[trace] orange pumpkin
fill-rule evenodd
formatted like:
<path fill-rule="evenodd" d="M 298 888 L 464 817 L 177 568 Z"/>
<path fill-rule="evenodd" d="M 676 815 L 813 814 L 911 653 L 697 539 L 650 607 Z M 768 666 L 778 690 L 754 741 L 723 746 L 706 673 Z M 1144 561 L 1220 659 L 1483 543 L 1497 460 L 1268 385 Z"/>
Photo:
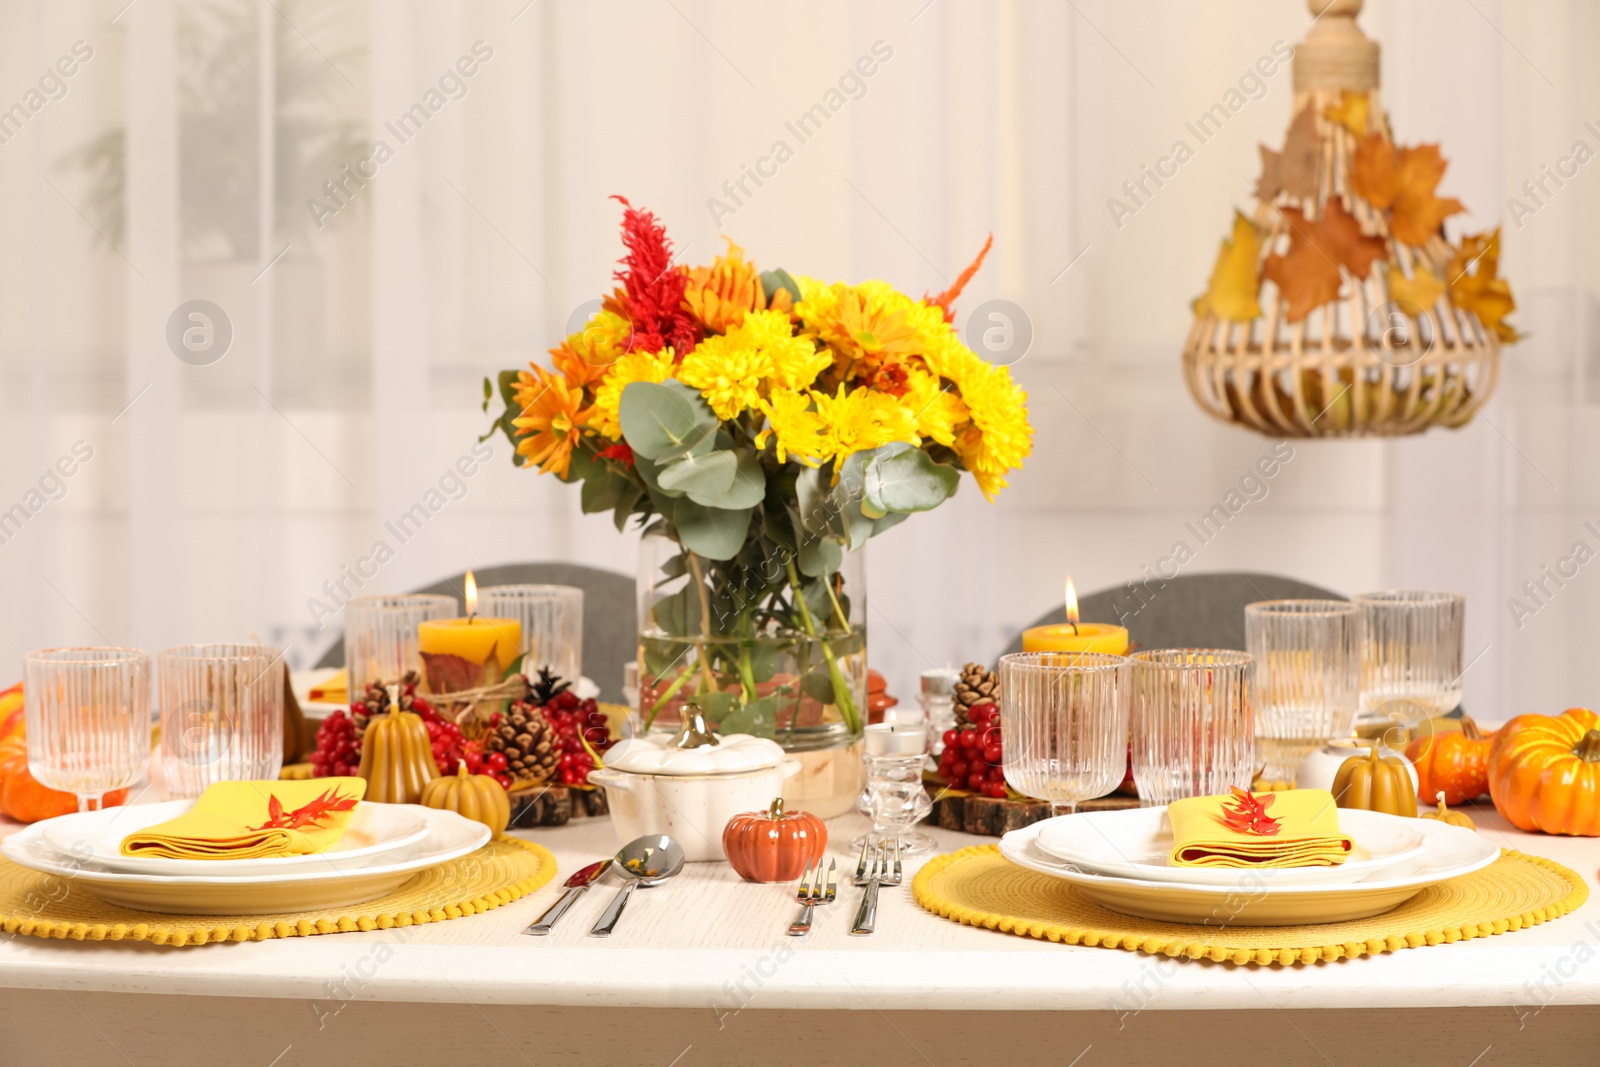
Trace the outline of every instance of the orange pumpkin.
<path fill-rule="evenodd" d="M 807 812 L 785 812 L 782 798 L 775 798 L 767 811 L 742 813 L 730 819 L 723 832 L 723 848 L 729 862 L 744 879 L 755 882 L 788 882 L 797 880 L 810 864 L 820 859 L 825 850 L 828 836 L 826 827 L 820 819 Z"/>
<path fill-rule="evenodd" d="M 28 768 L 26 753 L 20 746 L 7 743 L 0 752 L 0 813 L 20 822 L 30 823 L 78 811 L 78 801 L 75 795 L 46 787 L 33 778 Z M 117 806 L 126 802 L 129 789 L 123 788 L 107 794 L 101 800 L 101 807 Z"/>
<path fill-rule="evenodd" d="M 1521 830 L 1581 836 L 1600 836 L 1600 716 L 1586 708 L 1571 708 L 1559 716 L 1523 715 L 1510 720 L 1496 735 L 1488 757 L 1489 790 L 1496 809 Z"/>
<path fill-rule="evenodd" d="M 1418 775 L 1418 797 L 1425 803 L 1432 803 L 1439 792 L 1443 792 L 1446 803 L 1459 805 L 1488 792 L 1488 757 L 1494 735 L 1484 735 L 1471 718 L 1463 717 L 1460 731 L 1441 732 L 1418 738 L 1410 743 L 1405 754 L 1415 767 Z"/>

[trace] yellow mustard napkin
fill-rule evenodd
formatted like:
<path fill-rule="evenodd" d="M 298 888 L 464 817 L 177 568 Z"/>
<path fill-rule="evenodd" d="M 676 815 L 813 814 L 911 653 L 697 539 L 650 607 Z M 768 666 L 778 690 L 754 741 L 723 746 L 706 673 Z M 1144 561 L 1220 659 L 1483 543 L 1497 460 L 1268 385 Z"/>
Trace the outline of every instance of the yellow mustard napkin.
<path fill-rule="evenodd" d="M 1243 798 L 1231 795 L 1186 798 L 1167 805 L 1174 841 L 1169 863 L 1174 866 L 1239 867 L 1277 867 L 1330 866 L 1344 863 L 1352 849 L 1353 841 L 1340 830 L 1334 798 L 1327 790 L 1302 789 L 1250 795 L 1265 808 L 1256 810 L 1254 819 Z M 1242 813 L 1231 826 L 1225 814 L 1228 810 Z M 1241 822 L 1260 827 L 1260 831 L 1234 829 Z M 1262 832 L 1274 826 L 1276 833 Z"/>
<path fill-rule="evenodd" d="M 348 674 L 345 669 L 341 669 L 324 681 L 310 688 L 307 695 L 310 702 L 349 704 Z"/>
<path fill-rule="evenodd" d="M 340 841 L 367 786 L 360 777 L 330 777 L 300 781 L 240 781 L 215 783 L 208 787 L 188 813 L 131 834 L 121 842 L 122 855 L 219 860 L 287 857 L 325 851 Z"/>

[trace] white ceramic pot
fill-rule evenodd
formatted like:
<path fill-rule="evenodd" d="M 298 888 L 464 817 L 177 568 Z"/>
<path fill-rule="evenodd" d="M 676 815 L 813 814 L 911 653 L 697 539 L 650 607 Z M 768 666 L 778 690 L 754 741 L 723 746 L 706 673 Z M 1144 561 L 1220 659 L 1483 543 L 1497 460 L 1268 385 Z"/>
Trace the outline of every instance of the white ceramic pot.
<path fill-rule="evenodd" d="M 1295 787 L 1303 789 L 1310 788 L 1330 791 L 1339 768 L 1350 756 L 1366 756 L 1370 751 L 1370 741 L 1342 738 L 1331 741 L 1323 747 L 1312 751 L 1302 762 L 1296 772 Z M 1385 747 L 1380 749 L 1380 757 L 1397 757 L 1404 762 L 1412 783 L 1413 791 L 1418 787 L 1418 777 L 1414 767 L 1402 752 Z"/>
<path fill-rule="evenodd" d="M 725 859 L 722 843 L 723 829 L 736 814 L 766 808 L 781 794 L 783 781 L 799 771 L 799 762 L 784 758 L 779 764 L 748 771 L 716 774 L 663 774 L 639 773 L 608 767 L 590 772 L 589 781 L 604 788 L 619 847 L 639 837 L 651 834 L 667 834 L 680 844 L 688 861 L 712 861 Z"/>

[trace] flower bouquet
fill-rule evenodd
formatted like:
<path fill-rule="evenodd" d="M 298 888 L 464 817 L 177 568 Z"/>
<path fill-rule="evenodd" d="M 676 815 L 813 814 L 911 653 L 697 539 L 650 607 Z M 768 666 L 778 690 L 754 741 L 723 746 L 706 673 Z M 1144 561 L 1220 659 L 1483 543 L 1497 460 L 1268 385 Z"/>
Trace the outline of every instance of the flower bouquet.
<path fill-rule="evenodd" d="M 676 709 L 691 698 L 720 729 L 792 740 L 797 727 L 857 734 L 863 724 L 865 675 L 864 604 L 857 550 L 875 535 L 950 498 L 966 470 L 991 501 L 1032 448 L 1025 395 L 1004 367 L 988 364 L 963 344 L 953 326 L 952 302 L 979 267 L 989 245 L 946 292 L 917 300 L 878 280 L 850 286 L 777 270 L 759 272 L 734 243 L 709 266 L 676 266 L 664 229 L 651 215 L 618 198 L 625 208 L 620 284 L 585 326 L 551 351 L 551 366 L 500 372 L 497 393 L 506 406 L 493 426 L 515 445 L 514 462 L 580 485 L 584 512 L 611 511 L 619 531 L 636 521 L 646 534 L 641 564 L 639 669 L 644 721 L 676 721 Z M 486 378 L 484 411 L 497 392 Z"/>

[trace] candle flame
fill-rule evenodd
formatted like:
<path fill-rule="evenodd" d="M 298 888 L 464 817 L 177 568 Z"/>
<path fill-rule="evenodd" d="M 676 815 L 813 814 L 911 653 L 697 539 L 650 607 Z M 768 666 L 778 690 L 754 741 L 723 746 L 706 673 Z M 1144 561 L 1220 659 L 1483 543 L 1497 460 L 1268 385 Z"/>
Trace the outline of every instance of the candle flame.
<path fill-rule="evenodd" d="M 1065 610 L 1068 623 L 1075 627 L 1079 622 L 1079 606 L 1074 584 L 1072 579 L 1069 575 L 1065 581 Z"/>
<path fill-rule="evenodd" d="M 477 585 L 473 571 L 466 571 L 464 583 L 464 598 L 467 616 L 471 617 L 476 614 L 478 599 Z"/>

